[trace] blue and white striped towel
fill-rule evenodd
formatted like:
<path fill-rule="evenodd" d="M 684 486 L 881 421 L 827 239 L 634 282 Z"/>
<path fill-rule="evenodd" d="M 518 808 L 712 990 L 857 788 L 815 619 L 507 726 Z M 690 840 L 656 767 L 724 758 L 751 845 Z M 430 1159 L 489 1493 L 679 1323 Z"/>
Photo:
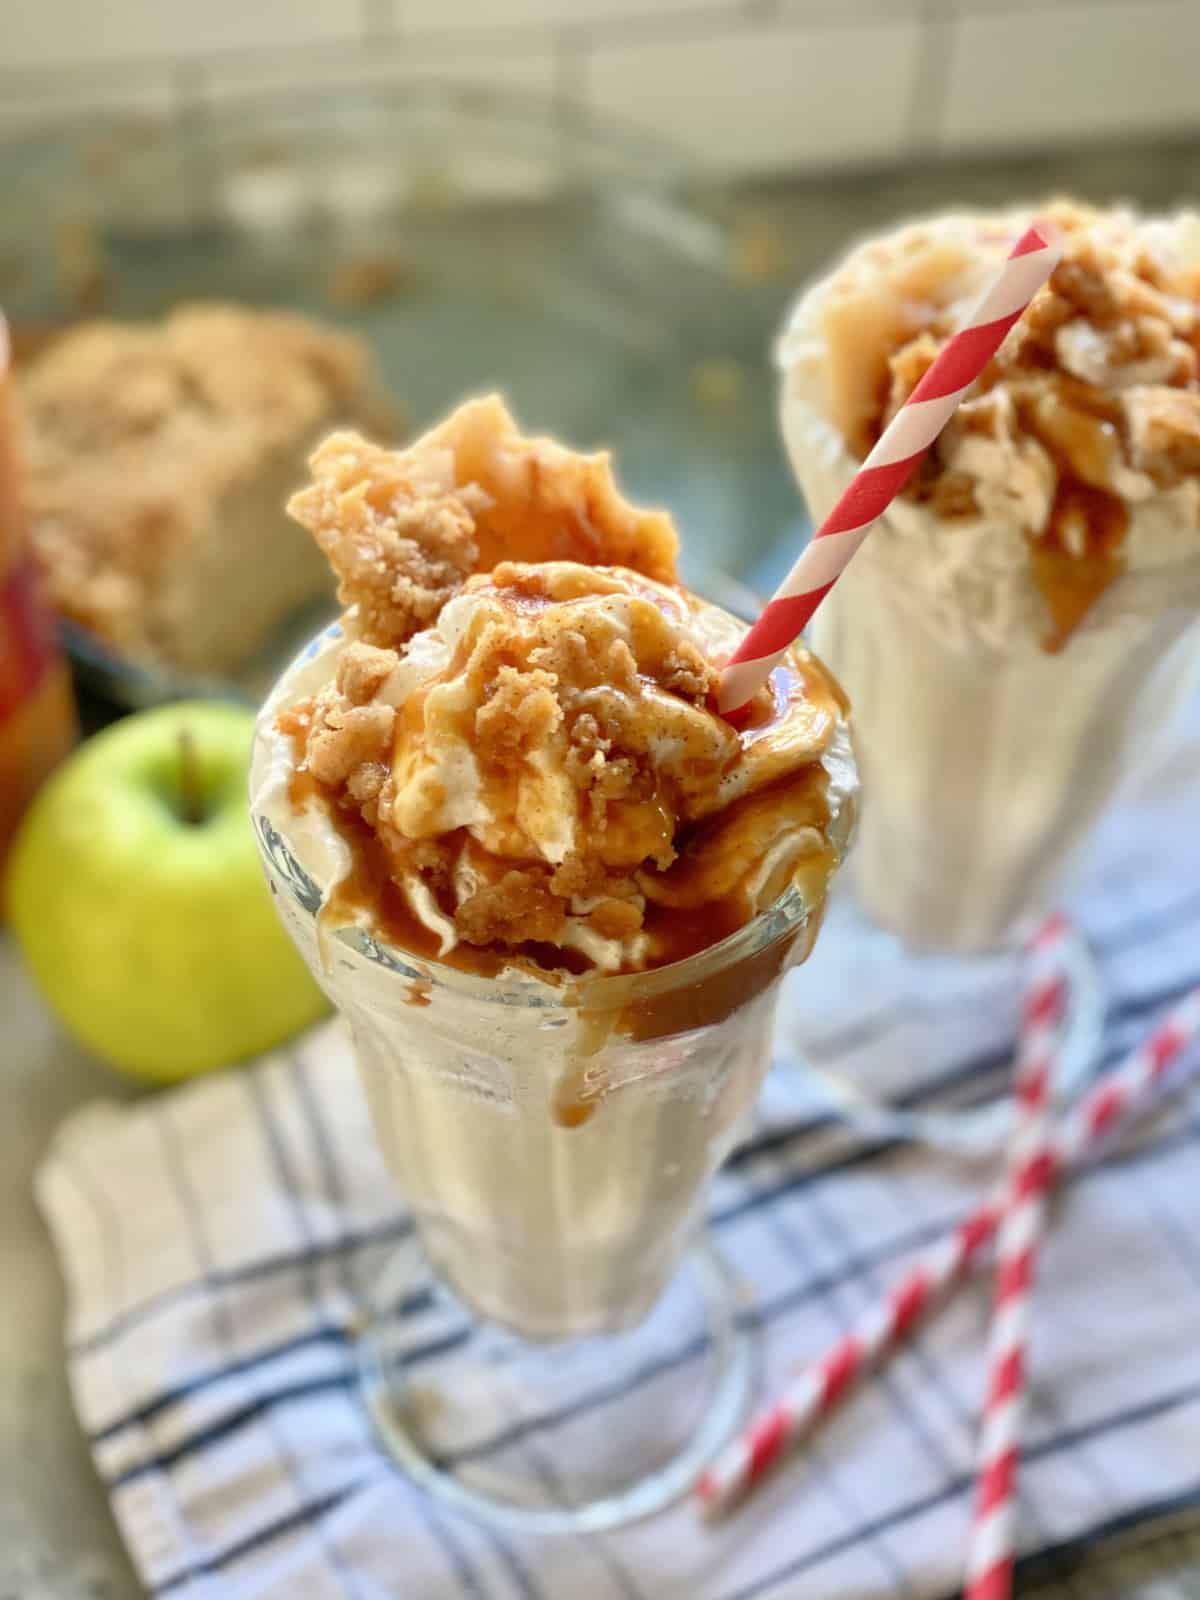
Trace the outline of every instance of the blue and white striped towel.
<path fill-rule="evenodd" d="M 352 1387 L 351 1340 L 357 1302 L 408 1227 L 375 1153 L 343 1034 L 332 1023 L 258 1065 L 123 1108 L 100 1104 L 74 1117 L 55 1140 L 37 1186 L 69 1286 L 68 1356 L 77 1412 L 147 1591 L 188 1600 L 393 1600 L 752 1600 L 943 1596 L 956 1588 L 967 1518 L 988 1295 L 986 1275 L 968 1289 L 731 1522 L 705 1530 L 688 1505 L 613 1536 L 544 1542 L 497 1535 L 429 1504 L 378 1453 Z M 1200 1498 L 1200 1092 L 1176 1103 L 1126 1146 L 1071 1183 L 1045 1256 L 1034 1343 L 1034 1391 L 1022 1485 L 1026 1549 L 1051 1567 L 1078 1543 Z M 746 1278 L 768 1388 L 829 1342 L 918 1248 L 942 1231 L 975 1194 L 982 1177 L 914 1148 L 857 1144 L 815 1116 L 799 1075 L 782 1065 L 770 1078 L 753 1138 L 715 1182 L 710 1215 L 717 1239 Z M 1106 1056 L 1119 1055 L 1200 973 L 1200 742 L 1160 775 L 1155 799 L 1128 806 L 1099 840 L 1089 891 L 1076 908 L 1102 959 L 1112 1004 Z M 665 1406 L 697 1357 L 683 1350 L 625 1401 L 595 1394 L 513 1439 L 484 1440 L 481 1451 L 531 1447 L 566 1473 L 596 1426 L 620 1425 L 619 1406 Z M 961 1015 L 931 993 L 919 1012 L 929 1056 L 962 1081 Z M 968 1023 L 982 1072 L 995 1065 L 995 1008 L 977 1000 Z M 847 962 L 841 918 L 833 916 L 808 984 Z M 872 1029 L 914 1025 L 876 1010 Z"/>

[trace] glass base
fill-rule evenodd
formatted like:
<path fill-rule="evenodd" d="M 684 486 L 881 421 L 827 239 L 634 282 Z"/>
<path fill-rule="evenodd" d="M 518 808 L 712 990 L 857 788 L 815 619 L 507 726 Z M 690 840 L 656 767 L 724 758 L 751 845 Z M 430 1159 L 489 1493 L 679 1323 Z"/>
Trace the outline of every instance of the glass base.
<path fill-rule="evenodd" d="M 865 1137 L 908 1139 L 969 1157 L 990 1156 L 1004 1146 L 1011 1123 L 1011 1075 L 1028 964 L 1021 948 L 965 958 L 912 951 L 870 922 L 847 895 L 833 906 L 811 960 L 789 979 L 779 1011 L 781 1053 L 800 1060 L 816 1097 Z M 1104 1019 L 1104 989 L 1096 961 L 1085 940 L 1075 932 L 1066 951 L 1071 996 L 1053 1089 L 1060 1107 L 1075 1100 L 1098 1066 Z"/>
<path fill-rule="evenodd" d="M 536 1535 L 600 1532 L 649 1516 L 683 1496 L 744 1418 L 751 1396 L 753 1369 L 751 1338 L 737 1320 L 737 1281 L 713 1248 L 703 1241 L 693 1249 L 650 1314 L 634 1328 L 607 1336 L 558 1344 L 533 1344 L 473 1314 L 436 1278 L 414 1240 L 393 1263 L 376 1299 L 379 1309 L 358 1340 L 360 1388 L 383 1450 L 430 1495 L 493 1526 Z"/>

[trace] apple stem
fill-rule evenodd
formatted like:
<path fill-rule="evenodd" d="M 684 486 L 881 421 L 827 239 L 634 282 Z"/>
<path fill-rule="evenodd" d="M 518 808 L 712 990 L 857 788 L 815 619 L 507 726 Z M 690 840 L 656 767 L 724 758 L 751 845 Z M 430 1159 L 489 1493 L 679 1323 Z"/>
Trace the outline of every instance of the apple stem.
<path fill-rule="evenodd" d="M 182 819 L 188 824 L 198 826 L 204 821 L 204 810 L 201 778 L 195 741 L 192 730 L 186 726 L 180 728 L 178 734 L 179 786 Z"/>

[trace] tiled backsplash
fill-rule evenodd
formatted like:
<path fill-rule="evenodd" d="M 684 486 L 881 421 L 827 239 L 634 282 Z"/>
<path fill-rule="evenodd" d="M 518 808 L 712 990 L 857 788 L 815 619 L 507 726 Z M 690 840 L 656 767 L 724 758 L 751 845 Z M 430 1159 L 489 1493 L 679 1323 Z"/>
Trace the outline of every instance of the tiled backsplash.
<path fill-rule="evenodd" d="M 888 165 L 916 152 L 1019 149 L 1092 138 L 1200 128 L 1200 0 L 248 0 L 4 0 L 0 45 L 0 132 L 96 107 L 181 112 L 192 102 L 291 86 L 421 78 L 488 83 L 552 95 L 659 133 L 716 170 L 755 173 Z"/>

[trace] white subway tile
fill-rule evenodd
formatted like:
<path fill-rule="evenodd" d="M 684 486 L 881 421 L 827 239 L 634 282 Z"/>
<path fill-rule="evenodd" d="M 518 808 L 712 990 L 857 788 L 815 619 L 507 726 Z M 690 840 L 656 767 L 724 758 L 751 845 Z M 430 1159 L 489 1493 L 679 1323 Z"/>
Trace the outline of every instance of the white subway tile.
<path fill-rule="evenodd" d="M 490 28 L 518 25 L 606 22 L 639 24 L 660 16 L 672 19 L 691 13 L 700 18 L 730 14 L 743 5 L 743 0 L 395 0 L 397 19 L 402 30 Z"/>
<path fill-rule="evenodd" d="M 2 64 L 5 68 L 134 59 L 148 57 L 185 58 L 213 52 L 360 37 L 362 18 L 361 0 L 4 0 Z"/>
<path fill-rule="evenodd" d="M 943 13 L 967 13 L 999 15 L 1015 11 L 1049 10 L 1054 4 L 1061 3 L 1061 0 L 940 0 L 940 8 Z"/>
<path fill-rule="evenodd" d="M 919 25 L 914 18 L 853 25 L 741 29 L 707 37 L 597 48 L 588 55 L 586 79 L 589 100 L 595 107 L 669 138 L 713 169 L 744 172 L 823 169 L 901 155 L 907 140 L 909 111 L 918 51 Z"/>
<path fill-rule="evenodd" d="M 941 138 L 947 148 L 1027 146 L 1047 141 L 1172 128 L 1195 128 L 1200 122 L 1200 5 L 1194 0 L 1129 0 L 1122 4 L 1063 1 L 1037 10 L 963 16 L 953 24 Z"/>
<path fill-rule="evenodd" d="M 495 87 L 498 91 L 550 95 L 555 83 L 555 61 L 547 48 L 534 45 L 530 50 L 499 54 L 467 49 L 381 47 L 367 56 L 354 51 L 341 55 L 306 56 L 302 59 L 264 57 L 245 62 L 230 60 L 210 65 L 205 74 L 205 95 L 217 101 L 286 89 L 302 93 L 307 89 L 369 87 L 427 81 Z"/>
<path fill-rule="evenodd" d="M 931 0 L 747 0 L 747 8 L 752 9 L 756 3 L 780 22 L 801 22 L 856 26 L 870 21 L 893 20 L 929 11 Z M 957 0 L 940 0 L 941 5 L 953 5 Z M 1045 3 L 1045 0 L 1029 0 L 1029 3 Z"/>

